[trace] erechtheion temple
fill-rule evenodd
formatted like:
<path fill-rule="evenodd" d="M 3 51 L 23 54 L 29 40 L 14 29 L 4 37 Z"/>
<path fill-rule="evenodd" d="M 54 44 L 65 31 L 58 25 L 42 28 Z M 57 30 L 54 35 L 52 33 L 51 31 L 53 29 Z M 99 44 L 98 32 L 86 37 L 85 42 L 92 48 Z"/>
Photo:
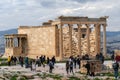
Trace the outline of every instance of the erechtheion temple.
<path fill-rule="evenodd" d="M 101 52 L 101 26 L 103 29 L 103 50 L 103 54 L 106 55 L 106 35 L 107 17 L 94 18 L 70 16 L 61 16 L 54 20 L 50 20 L 47 22 L 45 22 L 41 25 L 43 26 L 20 26 L 18 29 L 18 34 L 15 34 L 5 35 L 6 43 L 5 51 L 5 55 L 10 56 L 14 55 L 15 56 L 27 56 L 33 58 L 34 58 L 37 56 L 45 55 L 49 57 L 56 56 L 56 58 L 60 59 L 68 57 L 71 55 L 82 55 L 87 54 L 91 56 L 95 56 L 96 54 Z"/>

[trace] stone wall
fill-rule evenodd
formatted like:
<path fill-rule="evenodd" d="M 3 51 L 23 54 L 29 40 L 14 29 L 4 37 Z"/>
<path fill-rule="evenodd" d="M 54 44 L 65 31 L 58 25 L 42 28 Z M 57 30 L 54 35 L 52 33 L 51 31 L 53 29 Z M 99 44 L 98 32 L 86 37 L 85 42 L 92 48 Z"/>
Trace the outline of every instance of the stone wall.
<path fill-rule="evenodd" d="M 13 55 L 13 48 L 5 48 L 5 52 L 4 57 L 7 57 Z"/>
<path fill-rule="evenodd" d="M 55 47 L 55 26 L 48 26 L 50 27 L 46 26 L 42 26 L 44 27 L 22 27 L 18 28 L 18 34 L 27 34 L 27 45 L 28 43 L 27 47 L 28 45 L 27 49 L 27 53 L 26 53 L 29 57 L 34 58 L 37 56 L 45 55 L 51 57 L 56 54 Z"/>
<path fill-rule="evenodd" d="M 69 41 L 70 43 L 69 38 L 69 31 L 68 33 L 69 29 L 68 27 L 64 28 L 63 29 L 63 50 L 64 56 L 67 56 L 65 57 L 70 56 L 70 54 L 69 56 L 70 53 L 69 44 L 70 46 Z M 74 30 L 72 30 L 72 54 L 75 55 L 79 55 L 78 50 L 78 32 Z M 95 38 L 95 31 L 94 30 L 90 32 L 90 55 L 92 56 L 96 56 L 96 50 L 95 52 L 96 47 Z M 81 50 L 82 54 L 83 55 L 88 54 L 87 51 L 87 39 L 85 35 L 85 38 L 81 38 L 81 48 L 82 52 Z M 86 32 L 82 32 L 81 34 L 86 34 Z M 99 51 L 99 46 L 98 49 Z M 100 36 L 99 34 L 98 36 Z M 98 42 L 99 44 L 99 41 Z"/>
<path fill-rule="evenodd" d="M 87 63 L 88 61 L 90 64 L 90 68 L 92 66 L 92 62 L 94 64 L 95 68 L 95 73 L 100 73 L 102 70 L 102 65 L 100 61 L 98 60 L 81 60 L 81 65 L 80 72 L 83 73 L 87 73 L 87 68 L 86 70 L 85 66 Z"/>

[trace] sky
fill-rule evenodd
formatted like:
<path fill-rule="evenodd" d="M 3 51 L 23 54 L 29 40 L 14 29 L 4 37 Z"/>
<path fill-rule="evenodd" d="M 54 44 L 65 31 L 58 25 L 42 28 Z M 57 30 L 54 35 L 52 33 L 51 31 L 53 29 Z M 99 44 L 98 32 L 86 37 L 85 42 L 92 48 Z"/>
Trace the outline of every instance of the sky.
<path fill-rule="evenodd" d="M 51 19 L 53 20 L 53 19 L 57 18 L 57 17 L 62 15 L 67 16 L 87 16 L 92 18 L 96 17 L 98 18 L 102 16 L 109 16 L 107 23 L 108 24 L 107 29 L 107 31 L 120 31 L 119 24 L 120 26 L 120 0 L 0 0 L 0 31 L 5 30 L 16 28 L 17 28 L 20 26 L 37 26 L 41 25 L 42 22 L 45 22 Z"/>

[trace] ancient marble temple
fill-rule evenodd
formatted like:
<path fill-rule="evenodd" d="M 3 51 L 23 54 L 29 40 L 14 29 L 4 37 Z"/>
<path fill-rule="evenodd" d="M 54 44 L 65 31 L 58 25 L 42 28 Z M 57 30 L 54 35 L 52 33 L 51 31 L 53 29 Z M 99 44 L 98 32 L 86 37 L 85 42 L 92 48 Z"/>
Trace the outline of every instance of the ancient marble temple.
<path fill-rule="evenodd" d="M 45 55 L 49 57 L 56 56 L 57 59 L 61 59 L 66 58 L 72 55 L 82 55 L 87 54 L 90 56 L 95 56 L 96 54 L 101 52 L 101 46 L 102 46 L 103 49 L 102 50 L 103 54 L 106 55 L 106 34 L 107 18 L 108 18 L 107 16 L 98 18 L 79 17 L 77 17 L 79 16 L 61 16 L 54 20 L 50 20 L 47 22 L 45 22 L 41 25 L 43 26 L 20 26 L 18 29 L 18 34 L 15 34 L 5 35 L 6 44 L 5 51 L 5 56 L 27 56 L 32 58 L 36 58 L 36 56 L 38 56 Z M 102 39 L 103 41 L 103 45 L 101 45 L 101 31 L 101 27 L 103 30 L 103 35 Z"/>

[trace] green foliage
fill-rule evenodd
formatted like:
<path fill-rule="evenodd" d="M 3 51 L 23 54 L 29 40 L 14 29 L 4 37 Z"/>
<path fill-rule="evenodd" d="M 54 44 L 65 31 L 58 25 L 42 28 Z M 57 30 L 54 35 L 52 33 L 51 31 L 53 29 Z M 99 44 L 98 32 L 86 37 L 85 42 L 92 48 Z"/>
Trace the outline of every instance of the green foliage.
<path fill-rule="evenodd" d="M 15 75 L 11 77 L 10 80 L 17 80 L 17 77 L 19 76 Z"/>
<path fill-rule="evenodd" d="M 80 78 L 72 76 L 68 78 L 70 79 L 68 80 L 80 80 Z"/>
<path fill-rule="evenodd" d="M 56 80 L 61 80 L 62 76 L 58 75 L 59 74 L 54 75 L 50 74 L 47 74 L 47 76 Z"/>
<path fill-rule="evenodd" d="M 102 73 L 104 77 L 105 76 L 114 76 L 114 74 L 110 72 L 106 73 Z"/>
<path fill-rule="evenodd" d="M 1 62 L 0 66 L 7 66 L 9 64 L 6 62 L 2 63 Z"/>
<path fill-rule="evenodd" d="M 7 61 L 7 58 L 0 58 L 0 61 Z"/>
<path fill-rule="evenodd" d="M 62 76 L 61 76 L 57 74 L 50 74 L 45 73 L 41 74 L 38 74 L 36 75 L 43 79 L 46 79 L 47 77 L 52 78 L 55 80 L 61 80 Z"/>

